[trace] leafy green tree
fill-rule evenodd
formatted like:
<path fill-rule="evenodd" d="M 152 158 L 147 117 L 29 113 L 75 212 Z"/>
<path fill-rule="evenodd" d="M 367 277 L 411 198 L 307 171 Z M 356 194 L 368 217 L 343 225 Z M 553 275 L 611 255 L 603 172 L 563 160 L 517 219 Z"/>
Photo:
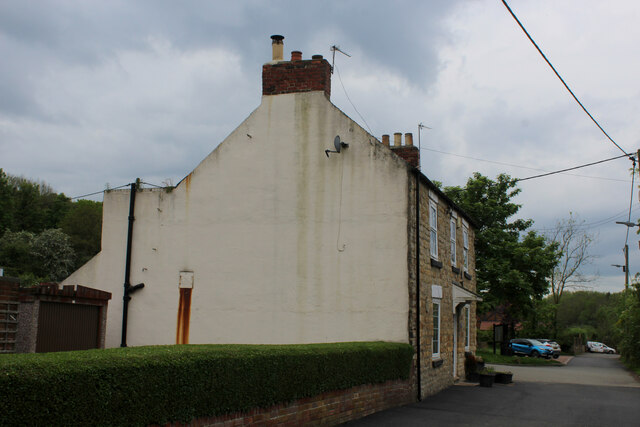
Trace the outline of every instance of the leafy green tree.
<path fill-rule="evenodd" d="M 73 203 L 60 223 L 60 227 L 71 238 L 71 244 L 76 252 L 77 258 L 74 267 L 79 267 L 85 263 L 100 251 L 101 245 L 102 209 L 102 203 L 86 200 L 80 200 Z"/>
<path fill-rule="evenodd" d="M 619 337 L 618 349 L 621 354 L 624 361 L 634 368 L 640 368 L 640 275 L 636 274 L 635 278 L 629 288 L 624 290 L 622 294 L 623 296 L 619 306 L 619 319 L 616 325 L 617 332 Z"/>
<path fill-rule="evenodd" d="M 43 200 L 43 188 L 37 183 L 21 178 L 12 177 L 14 189 L 13 230 L 24 230 L 34 232 L 39 232 L 45 229 L 47 223 Z"/>
<path fill-rule="evenodd" d="M 608 293 L 582 290 L 565 293 L 557 305 L 553 295 L 548 295 L 544 300 L 547 305 L 553 309 L 554 317 L 551 321 L 552 326 L 548 337 L 555 338 L 567 349 L 572 345 L 573 339 L 580 336 L 585 340 L 592 340 L 601 341 L 611 346 L 616 347 L 618 343 L 618 339 L 615 326 L 618 319 L 620 302 L 622 298 L 622 293 Z"/>
<path fill-rule="evenodd" d="M 34 265 L 32 270 L 36 275 L 44 277 L 52 281 L 59 281 L 65 278 L 71 273 L 75 258 L 75 253 L 71 245 L 70 238 L 61 229 L 47 229 L 36 236 L 32 243 L 31 252 L 34 258 Z"/>
<path fill-rule="evenodd" d="M 23 285 L 29 285 L 44 281 L 60 281 L 69 275 L 73 266 L 75 255 L 68 236 L 58 229 L 49 229 L 37 234 L 25 231 L 15 232 L 7 231 L 0 240 L 0 264 L 6 269 L 7 275 L 16 276 L 22 279 Z"/>
<path fill-rule="evenodd" d="M 13 196 L 14 192 L 13 187 L 9 181 L 9 177 L 0 167 L 0 238 L 4 233 L 5 231 L 13 228 L 13 217 L 14 207 L 13 209 L 14 200 Z"/>
<path fill-rule="evenodd" d="M 50 228 L 58 228 L 60 222 L 70 208 L 72 201 L 63 194 L 56 194 L 47 184 L 30 180 L 25 178 L 8 175 L 0 168 L 0 237 L 6 230 L 17 231 L 27 231 L 38 233 Z"/>
<path fill-rule="evenodd" d="M 33 260 L 31 250 L 35 237 L 34 233 L 24 231 L 16 232 L 6 231 L 0 240 L 0 264 L 5 270 L 4 275 L 18 277 L 22 274 L 32 270 L 33 264 Z"/>
<path fill-rule="evenodd" d="M 544 338 L 557 338 L 553 334 L 553 320 L 555 315 L 556 307 L 547 297 L 539 300 L 534 301 L 534 306 L 529 315 L 521 323 L 521 330 L 519 330 L 518 335 L 523 337 Z"/>
<path fill-rule="evenodd" d="M 514 219 L 521 206 L 511 201 L 520 191 L 516 186 L 516 181 L 504 173 L 499 175 L 495 181 L 476 172 L 467 182 L 465 187 L 447 187 L 443 190 L 450 198 L 476 220 L 480 228 L 476 229 L 475 247 L 478 290 L 487 292 L 480 310 L 487 311 L 501 305 L 505 306 L 512 322 L 522 319 L 534 306 L 535 301 L 540 300 L 548 290 L 548 279 L 558 260 L 557 244 L 546 242 L 545 238 L 532 231 L 526 231 L 532 226 L 533 220 Z"/>

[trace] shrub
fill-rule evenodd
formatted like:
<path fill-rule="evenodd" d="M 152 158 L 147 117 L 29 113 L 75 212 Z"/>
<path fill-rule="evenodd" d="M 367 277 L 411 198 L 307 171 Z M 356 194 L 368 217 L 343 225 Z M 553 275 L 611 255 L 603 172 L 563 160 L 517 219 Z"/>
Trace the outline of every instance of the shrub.
<path fill-rule="evenodd" d="M 353 386 L 409 378 L 413 349 L 407 344 L 372 342 L 301 345 L 192 345 L 158 346 L 39 354 L 7 355 L 0 357 L 0 425 L 135 425 L 164 424 L 170 421 L 187 422 L 197 417 L 212 416 L 282 403 L 328 391 L 348 388 Z"/>

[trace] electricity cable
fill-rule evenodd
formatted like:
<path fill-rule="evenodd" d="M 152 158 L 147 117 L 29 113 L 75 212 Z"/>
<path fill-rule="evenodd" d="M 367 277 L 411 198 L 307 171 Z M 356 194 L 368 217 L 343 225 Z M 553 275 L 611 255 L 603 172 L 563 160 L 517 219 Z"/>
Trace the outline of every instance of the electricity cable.
<path fill-rule="evenodd" d="M 71 197 L 70 200 L 74 200 L 79 199 L 86 197 L 103 193 L 106 191 L 119 189 L 122 188 L 129 186 L 131 184 L 124 184 L 124 185 L 99 191 L 83 195 L 74 197 Z"/>
<path fill-rule="evenodd" d="M 154 184 L 142 181 L 141 180 L 141 184 L 143 184 L 151 186 L 157 188 L 163 188 L 161 189 L 168 188 L 165 186 L 161 186 Z"/>
<path fill-rule="evenodd" d="M 130 186 L 130 184 L 125 184 L 120 186 L 99 191 L 74 197 L 71 197 L 70 200 L 74 200 L 79 199 L 86 197 L 103 193 L 106 191 L 114 190 Z M 152 186 L 152 187 L 165 189 L 168 186 L 162 186 L 142 181 L 139 182 L 142 184 Z"/>
<path fill-rule="evenodd" d="M 574 228 L 580 229 L 584 229 L 597 228 L 603 225 L 607 224 L 616 219 L 622 219 L 621 216 L 623 215 L 627 216 L 627 212 L 626 208 L 625 210 L 617 213 L 609 217 L 589 223 L 576 224 Z M 568 227 L 554 227 L 534 228 L 531 230 L 538 232 L 544 232 L 553 231 L 559 228 L 566 228 Z M 633 212 L 640 210 L 640 206 L 639 206 L 635 208 L 634 207 Z"/>
<path fill-rule="evenodd" d="M 608 139 L 621 151 L 627 155 L 630 155 L 618 145 L 601 126 L 585 107 L 569 87 L 565 81 L 547 58 L 535 41 L 533 39 L 507 3 L 506 0 L 501 1 L 526 35 L 530 41 L 535 47 L 543 58 L 563 84 L 567 90 L 584 111 Z"/>
<path fill-rule="evenodd" d="M 598 164 L 618 159 L 626 157 L 630 157 L 626 154 L 624 155 L 615 157 L 594 162 L 570 168 L 560 170 L 537 175 L 524 178 L 515 179 L 515 182 L 518 182 L 547 176 L 560 173 L 578 169 Z M 635 159 L 632 157 L 634 164 L 635 169 Z"/>
<path fill-rule="evenodd" d="M 362 120 L 366 126 L 370 134 L 373 135 L 373 133 L 370 128 L 368 124 L 364 118 L 360 113 L 354 104 L 351 100 L 348 94 L 341 78 L 341 76 L 338 68 L 337 65 L 334 65 L 334 69 L 337 71 L 338 77 L 344 92 L 347 99 L 354 109 L 358 115 Z"/>
<path fill-rule="evenodd" d="M 538 168 L 534 168 L 525 166 L 502 162 L 494 161 L 468 156 L 423 147 L 419 149 L 424 150 L 457 157 L 478 161 L 494 164 L 537 171 L 550 172 L 547 170 Z M 596 179 L 612 181 L 623 182 L 630 182 L 627 180 L 613 178 L 599 177 L 586 175 L 574 174 L 566 174 L 566 175 Z M 621 156 L 615 158 L 622 158 L 627 156 Z M 553 173 L 559 173 L 558 171 Z"/>

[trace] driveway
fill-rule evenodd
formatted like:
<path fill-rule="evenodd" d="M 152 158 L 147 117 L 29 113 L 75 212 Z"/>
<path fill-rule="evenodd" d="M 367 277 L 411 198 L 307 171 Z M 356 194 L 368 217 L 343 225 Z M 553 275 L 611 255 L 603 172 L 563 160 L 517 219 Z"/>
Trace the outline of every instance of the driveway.
<path fill-rule="evenodd" d="M 568 359 L 565 366 L 544 367 L 536 366 L 511 366 L 489 365 L 498 370 L 508 370 L 514 373 L 514 379 L 518 381 L 571 384 L 580 384 L 584 385 L 630 387 L 640 388 L 640 384 L 631 373 L 624 368 L 619 359 L 620 355 L 612 355 L 596 353 L 585 353 L 585 354 Z"/>
<path fill-rule="evenodd" d="M 640 425 L 640 388 L 638 383 L 619 361 L 619 357 L 601 354 L 585 354 L 569 360 L 566 366 L 550 367 L 499 367 L 514 372 L 514 383 L 507 385 L 496 384 L 491 389 L 461 383 L 416 403 L 378 413 L 346 424 L 350 426 L 541 426 L 577 426 L 614 425 L 618 427 Z"/>

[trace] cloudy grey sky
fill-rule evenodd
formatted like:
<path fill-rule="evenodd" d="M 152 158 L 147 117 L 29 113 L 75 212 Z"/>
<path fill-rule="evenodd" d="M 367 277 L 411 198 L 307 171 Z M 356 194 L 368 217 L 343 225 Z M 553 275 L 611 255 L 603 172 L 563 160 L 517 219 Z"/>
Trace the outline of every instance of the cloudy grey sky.
<path fill-rule="evenodd" d="M 261 65 L 271 59 L 270 34 L 285 35 L 285 52 L 301 50 L 305 59 L 316 53 L 331 58 L 330 45 L 337 44 L 352 57 L 338 55 L 332 85 L 332 102 L 376 136 L 396 132 L 416 132 L 420 121 L 433 129 L 422 131 L 422 171 L 447 185 L 463 185 L 475 170 L 493 178 L 501 172 L 524 177 L 617 156 L 622 153 L 608 141 L 563 88 L 499 0 L 383 1 L 44 1 L 4 0 L 0 7 L 0 165 L 7 173 L 42 180 L 71 197 L 125 184 L 139 177 L 149 183 L 179 182 L 261 102 Z M 591 0 L 510 0 L 511 7 L 583 103 L 624 150 L 634 153 L 640 146 L 640 58 L 638 54 L 640 2 L 629 0 L 606 2 Z M 626 228 L 614 222 L 626 219 L 631 191 L 630 161 L 622 159 L 564 174 L 521 182 L 517 201 L 523 205 L 521 216 L 535 220 L 535 229 L 546 230 L 573 211 L 599 237 L 591 252 L 599 258 L 584 273 L 599 275 L 591 285 L 595 290 L 618 291 L 624 287 L 622 272 L 610 264 L 622 264 Z M 629 240 L 631 273 L 640 270 L 639 237 L 632 233 Z M 640 216 L 635 190 L 632 221 Z"/>

